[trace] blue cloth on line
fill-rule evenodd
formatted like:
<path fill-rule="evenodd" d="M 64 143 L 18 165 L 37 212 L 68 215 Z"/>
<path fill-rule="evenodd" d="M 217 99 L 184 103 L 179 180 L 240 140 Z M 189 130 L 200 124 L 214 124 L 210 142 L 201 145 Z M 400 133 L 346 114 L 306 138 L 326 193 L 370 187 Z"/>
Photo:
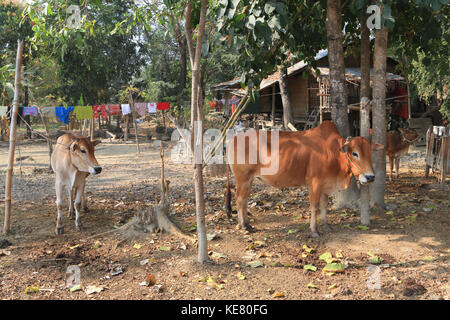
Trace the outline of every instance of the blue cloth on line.
<path fill-rule="evenodd" d="M 69 117 L 70 113 L 74 110 L 74 106 L 70 107 L 55 107 L 55 109 L 56 115 L 59 120 L 65 124 L 68 124 L 69 122 Z"/>

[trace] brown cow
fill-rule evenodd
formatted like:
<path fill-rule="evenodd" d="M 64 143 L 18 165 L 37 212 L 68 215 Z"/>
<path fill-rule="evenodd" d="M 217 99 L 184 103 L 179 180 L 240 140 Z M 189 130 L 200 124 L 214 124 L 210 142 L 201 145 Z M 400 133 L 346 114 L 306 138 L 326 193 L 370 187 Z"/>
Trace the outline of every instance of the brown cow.
<path fill-rule="evenodd" d="M 368 139 L 361 137 L 350 138 L 345 139 L 341 137 L 335 124 L 330 121 L 324 121 L 321 125 L 313 129 L 301 132 L 279 132 L 278 149 L 271 137 L 277 132 L 255 131 L 253 137 L 248 132 L 235 135 L 227 145 L 227 158 L 236 180 L 236 200 L 238 211 L 238 223 L 240 227 L 251 228 L 247 215 L 247 203 L 254 177 L 258 177 L 269 185 L 279 188 L 295 187 L 307 185 L 309 192 L 311 214 L 310 227 L 313 237 L 319 237 L 316 225 L 316 214 L 319 208 L 321 212 L 321 223 L 329 230 L 326 219 L 326 211 L 328 203 L 328 195 L 337 191 L 346 189 L 350 183 L 352 175 L 362 184 L 373 182 L 375 177 L 372 166 L 372 146 Z M 239 151 L 245 153 L 245 162 L 239 161 Z M 271 167 L 277 168 L 276 172 L 263 173 Z M 375 143 L 374 148 L 378 149 L 384 146 Z M 258 141 L 267 140 L 266 146 Z M 238 144 L 245 139 L 245 144 Z M 251 162 L 253 156 L 255 161 Z M 267 135 L 267 139 L 263 138 Z"/>
<path fill-rule="evenodd" d="M 64 188 L 67 187 L 69 192 L 69 218 L 73 218 L 73 210 L 75 206 L 75 224 L 78 231 L 81 231 L 82 227 L 80 216 L 81 203 L 85 208 L 85 197 L 84 193 L 86 178 L 89 174 L 99 174 L 102 170 L 97 161 L 94 154 L 94 147 L 102 141 L 98 140 L 91 142 L 89 137 L 80 136 L 70 133 L 66 133 L 58 138 L 57 142 L 51 157 L 51 166 L 56 175 L 55 190 L 56 188 L 56 201 L 58 214 L 55 232 L 58 235 L 64 233 L 64 227 L 62 221 L 62 205 Z M 73 199 L 75 196 L 75 205 L 73 205 Z"/>
<path fill-rule="evenodd" d="M 8 141 L 9 129 L 9 122 L 5 116 L 1 116 L 3 117 L 0 117 L 0 140 L 7 141 Z"/>
<path fill-rule="evenodd" d="M 421 139 L 417 132 L 413 129 L 403 129 L 399 128 L 398 131 L 389 131 L 386 135 L 386 153 L 389 159 L 390 167 L 390 181 L 392 181 L 393 170 L 394 162 L 395 160 L 396 174 L 396 178 L 400 177 L 399 176 L 399 170 L 400 158 L 408 153 L 409 146 L 419 140 Z"/>

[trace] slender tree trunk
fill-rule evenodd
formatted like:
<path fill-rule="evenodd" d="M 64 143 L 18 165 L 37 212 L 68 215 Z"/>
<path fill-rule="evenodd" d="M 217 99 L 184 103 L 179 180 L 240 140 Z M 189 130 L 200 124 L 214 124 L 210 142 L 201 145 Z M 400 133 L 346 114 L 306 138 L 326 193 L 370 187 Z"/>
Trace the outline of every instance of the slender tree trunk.
<path fill-rule="evenodd" d="M 290 123 L 294 124 L 294 119 L 292 109 L 288 82 L 287 67 L 283 66 L 278 70 L 279 78 L 280 94 L 282 99 L 283 109 L 283 125 L 286 130 L 288 128 L 288 124 Z"/>
<path fill-rule="evenodd" d="M 370 33 L 366 23 L 367 16 L 364 15 L 361 20 L 361 49 L 360 53 L 361 57 L 361 76 L 360 99 L 360 135 L 368 139 L 370 138 L 370 112 L 369 108 L 370 96 L 370 39 L 369 37 Z M 370 200 L 369 185 L 360 185 L 360 217 L 362 225 L 370 225 Z"/>
<path fill-rule="evenodd" d="M 19 39 L 18 44 L 16 59 L 15 80 L 15 84 L 13 106 L 11 117 L 10 128 L 10 133 L 8 161 L 8 165 L 6 178 L 5 185 L 5 211 L 3 233 L 6 234 L 10 232 L 11 219 L 10 221 L 11 213 L 12 189 L 12 182 L 14 163 L 15 147 L 16 139 L 17 119 L 19 104 L 20 83 L 21 79 L 22 51 L 23 53 L 23 41 Z"/>
<path fill-rule="evenodd" d="M 94 117 L 93 114 L 90 120 L 90 140 L 93 141 L 95 140 L 95 124 Z"/>
<path fill-rule="evenodd" d="M 205 31 L 206 13 L 208 2 L 207 0 L 201 0 L 201 9 L 196 46 L 194 52 L 192 32 L 190 25 L 191 21 L 192 3 L 188 0 L 186 11 L 186 19 L 185 28 L 192 70 L 191 110 L 191 126 L 194 130 L 193 139 L 195 140 L 194 147 L 194 180 L 197 224 L 198 246 L 198 262 L 203 263 L 208 260 L 207 240 L 206 235 L 205 213 L 204 192 L 202 165 L 203 141 L 202 142 L 203 126 L 203 119 L 202 108 L 199 102 L 201 91 L 199 90 L 201 65 L 201 54 L 203 39 L 205 35 Z"/>
<path fill-rule="evenodd" d="M 372 142 L 381 144 L 386 146 L 386 73 L 387 57 L 386 53 L 388 37 L 388 29 L 384 27 L 380 30 L 376 30 L 375 34 L 374 55 L 374 66 L 373 95 L 372 111 L 373 119 L 373 129 Z M 377 206 L 385 207 L 384 199 L 386 182 L 386 155 L 385 148 L 373 151 L 373 161 L 375 176 L 375 180 L 370 187 L 370 195 L 371 199 Z"/>
<path fill-rule="evenodd" d="M 138 138 L 138 128 L 136 118 L 136 112 L 134 106 L 134 102 L 131 94 L 130 93 L 129 100 L 130 98 L 129 104 L 130 102 L 131 112 L 132 114 L 135 131 L 135 137 L 136 143 L 137 153 L 140 154 L 140 148 Z"/>
<path fill-rule="evenodd" d="M 186 38 L 183 39 L 179 41 L 180 51 L 180 65 L 179 86 L 179 92 L 177 98 L 177 102 L 180 106 L 183 103 L 184 99 L 184 90 L 186 86 L 187 68 L 187 59 Z"/>
<path fill-rule="evenodd" d="M 39 113 L 46 132 L 47 137 L 51 136 L 48 128 L 47 121 L 42 113 L 40 107 L 39 109 Z M 49 154 L 49 169 L 53 169 L 51 167 L 51 156 L 53 151 L 53 147 L 52 142 L 48 139 L 47 138 L 47 142 Z M 86 121 L 85 119 L 84 121 Z"/>
<path fill-rule="evenodd" d="M 29 139 L 33 138 L 32 137 L 31 122 L 31 117 L 32 116 L 28 115 L 24 117 L 25 122 L 29 125 L 26 125 L 27 137 Z M 29 97 L 28 86 L 25 86 L 24 89 L 24 106 L 28 106 L 29 104 Z"/>
<path fill-rule="evenodd" d="M 327 18 L 326 23 L 328 46 L 329 53 L 328 55 L 330 70 L 330 103 L 333 123 L 335 123 L 342 137 L 347 138 L 350 134 L 350 129 L 348 120 L 347 105 L 347 95 L 345 75 L 345 70 L 342 31 L 342 20 L 341 15 L 342 9 L 340 0 L 327 0 Z M 359 192 L 354 178 L 352 178 L 350 185 L 347 189 L 336 193 L 334 205 L 335 208 L 353 208 L 357 207 L 357 202 L 359 198 Z"/>

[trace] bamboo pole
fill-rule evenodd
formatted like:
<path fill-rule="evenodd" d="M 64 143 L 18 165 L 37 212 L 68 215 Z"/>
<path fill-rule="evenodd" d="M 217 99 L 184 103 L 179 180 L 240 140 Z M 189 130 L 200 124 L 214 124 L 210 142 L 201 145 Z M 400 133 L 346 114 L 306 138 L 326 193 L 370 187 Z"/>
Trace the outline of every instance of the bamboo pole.
<path fill-rule="evenodd" d="M 211 159 L 212 155 L 218 146 L 223 143 L 226 137 L 226 135 L 228 131 L 235 123 L 244 110 L 245 110 L 251 99 L 247 94 L 241 101 L 238 107 L 232 115 L 229 120 L 227 124 L 224 128 L 221 133 L 221 138 L 217 140 L 213 147 L 207 156 L 204 161 L 203 166 L 204 167 L 206 166 L 208 161 Z"/>
<path fill-rule="evenodd" d="M 10 128 L 10 140 L 8 160 L 8 164 L 5 187 L 5 213 L 3 233 L 5 234 L 9 233 L 10 229 L 11 221 L 11 208 L 12 180 L 14 163 L 15 145 L 16 140 L 17 118 L 18 112 L 21 72 L 22 60 L 23 44 L 23 40 L 18 40 L 18 45 L 16 58 L 15 81 L 15 85 L 13 105 Z"/>

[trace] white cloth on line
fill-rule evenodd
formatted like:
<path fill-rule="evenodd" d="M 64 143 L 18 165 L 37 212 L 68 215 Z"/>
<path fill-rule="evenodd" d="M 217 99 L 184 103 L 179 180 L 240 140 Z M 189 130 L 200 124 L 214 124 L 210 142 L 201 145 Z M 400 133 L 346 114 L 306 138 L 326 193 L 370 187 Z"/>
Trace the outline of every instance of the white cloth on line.
<path fill-rule="evenodd" d="M 151 113 L 156 113 L 157 111 L 157 103 L 151 102 L 153 103 L 148 103 L 147 108 L 148 106 L 148 112 Z"/>
<path fill-rule="evenodd" d="M 122 113 L 123 115 L 127 115 L 127 114 L 131 113 L 130 105 L 128 104 L 123 104 L 121 105 Z"/>

